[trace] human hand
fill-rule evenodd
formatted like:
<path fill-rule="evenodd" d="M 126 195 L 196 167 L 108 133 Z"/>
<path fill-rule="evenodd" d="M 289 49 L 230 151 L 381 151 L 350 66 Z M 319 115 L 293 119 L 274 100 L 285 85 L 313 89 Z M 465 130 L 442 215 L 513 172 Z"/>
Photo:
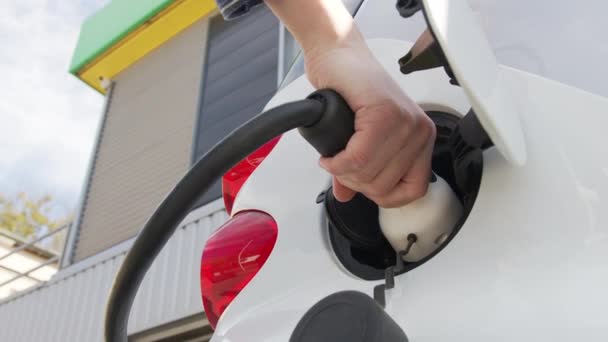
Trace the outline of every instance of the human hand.
<path fill-rule="evenodd" d="M 331 88 L 341 94 L 355 113 L 355 132 L 344 150 L 332 158 L 320 158 L 320 165 L 333 175 L 333 190 L 335 198 L 343 202 L 350 200 L 358 191 L 382 207 L 399 207 L 424 196 L 427 190 L 431 172 L 430 165 L 435 136 L 435 126 L 422 109 L 405 94 L 376 60 L 355 27 L 349 34 L 333 44 L 320 44 L 304 49 L 307 77 L 316 88 Z"/>
<path fill-rule="evenodd" d="M 309 0 L 303 1 L 265 0 L 266 3 L 288 28 L 303 49 L 308 79 L 317 88 L 331 88 L 341 94 L 355 113 L 355 133 L 348 143 L 345 150 L 332 158 L 322 158 L 319 164 L 333 175 L 333 192 L 338 201 L 348 201 L 359 191 L 382 207 L 398 207 L 424 196 L 428 187 L 432 150 L 435 138 L 435 126 L 419 106 L 410 99 L 389 76 L 372 54 L 357 28 L 351 15 L 340 0 Z"/>

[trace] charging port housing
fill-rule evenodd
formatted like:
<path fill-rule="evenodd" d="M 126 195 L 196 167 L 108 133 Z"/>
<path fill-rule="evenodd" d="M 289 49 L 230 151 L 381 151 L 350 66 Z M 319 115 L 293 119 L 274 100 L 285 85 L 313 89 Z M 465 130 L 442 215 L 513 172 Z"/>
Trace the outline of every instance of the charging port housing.
<path fill-rule="evenodd" d="M 407 263 L 401 273 L 406 272 L 422 264 L 441 251 L 460 230 L 472 208 L 480 186 L 483 164 L 482 150 L 492 145 L 472 111 L 462 118 L 444 112 L 432 111 L 427 113 L 437 127 L 437 133 L 432 162 L 433 171 L 443 178 L 450 186 L 463 205 L 463 214 L 447 239 L 437 250 L 427 257 L 417 262 Z M 378 220 L 378 206 L 361 194 L 357 194 L 353 200 L 342 204 L 334 198 L 330 188 L 325 193 L 324 201 L 327 218 L 327 228 L 332 247 L 338 259 L 346 269 L 354 275 L 366 280 L 377 280 L 385 278 L 385 269 L 394 265 L 396 261 L 395 252 L 383 235 Z"/>

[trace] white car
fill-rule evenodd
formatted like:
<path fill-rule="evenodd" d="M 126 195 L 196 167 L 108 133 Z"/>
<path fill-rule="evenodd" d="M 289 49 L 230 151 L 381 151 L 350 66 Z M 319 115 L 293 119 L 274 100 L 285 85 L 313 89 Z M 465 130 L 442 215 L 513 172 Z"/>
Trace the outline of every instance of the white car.
<path fill-rule="evenodd" d="M 445 228 L 447 232 L 419 262 L 399 262 L 394 246 L 400 244 L 380 224 L 378 207 L 362 196 L 342 205 L 331 197 L 330 176 L 318 166 L 318 154 L 295 130 L 280 136 L 232 169 L 224 178 L 224 196 L 232 218 L 209 239 L 202 255 L 201 284 L 206 314 L 216 329 L 212 342 L 277 341 L 608 341 L 608 142 L 608 100 L 607 73 L 602 65 L 608 56 L 606 40 L 590 42 L 600 31 L 591 18 L 602 20 L 607 4 L 532 1 L 517 5 L 512 2 L 448 0 L 398 1 L 405 8 L 418 13 L 406 19 L 400 16 L 393 1 L 350 1 L 357 23 L 381 63 L 405 91 L 427 111 L 439 127 L 432 169 L 450 185 L 462 208 L 456 222 Z M 304 76 L 289 81 L 268 104 L 267 108 L 306 97 L 313 89 Z M 425 216 L 441 219 L 442 211 L 429 204 L 412 214 L 402 213 L 403 244 Z M 427 26 L 437 42 L 422 56 L 408 56 L 400 63 L 407 75 L 400 72 L 398 63 Z M 424 69 L 427 62 L 443 67 Z"/>

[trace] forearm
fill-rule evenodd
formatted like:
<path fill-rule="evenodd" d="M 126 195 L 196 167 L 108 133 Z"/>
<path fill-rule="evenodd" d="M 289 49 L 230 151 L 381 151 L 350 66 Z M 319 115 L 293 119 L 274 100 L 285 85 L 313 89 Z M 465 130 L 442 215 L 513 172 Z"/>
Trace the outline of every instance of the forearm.
<path fill-rule="evenodd" d="M 305 54 L 315 53 L 318 50 L 337 46 L 354 44 L 362 41 L 361 35 L 354 25 L 354 20 L 343 4 L 341 0 L 265 0 L 266 3 L 280 20 L 282 21 L 298 42 L 303 49 Z"/>

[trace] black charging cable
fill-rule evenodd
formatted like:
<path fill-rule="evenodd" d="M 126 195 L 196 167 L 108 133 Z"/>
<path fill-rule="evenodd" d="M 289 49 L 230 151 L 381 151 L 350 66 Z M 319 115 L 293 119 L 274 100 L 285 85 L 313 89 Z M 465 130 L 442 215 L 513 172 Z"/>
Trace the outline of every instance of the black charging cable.
<path fill-rule="evenodd" d="M 109 342 L 127 342 L 127 330 L 129 314 L 138 289 L 147 271 L 168 240 L 200 196 L 207 191 L 215 182 L 233 166 L 271 139 L 294 128 L 298 128 L 303 137 L 323 156 L 332 156 L 343 150 L 354 131 L 354 114 L 340 95 L 328 89 L 316 91 L 304 100 L 288 103 L 269 110 L 256 116 L 235 130 L 213 147 L 195 163 L 160 204 L 139 233 L 115 277 L 107 303 L 105 317 L 105 340 Z"/>

